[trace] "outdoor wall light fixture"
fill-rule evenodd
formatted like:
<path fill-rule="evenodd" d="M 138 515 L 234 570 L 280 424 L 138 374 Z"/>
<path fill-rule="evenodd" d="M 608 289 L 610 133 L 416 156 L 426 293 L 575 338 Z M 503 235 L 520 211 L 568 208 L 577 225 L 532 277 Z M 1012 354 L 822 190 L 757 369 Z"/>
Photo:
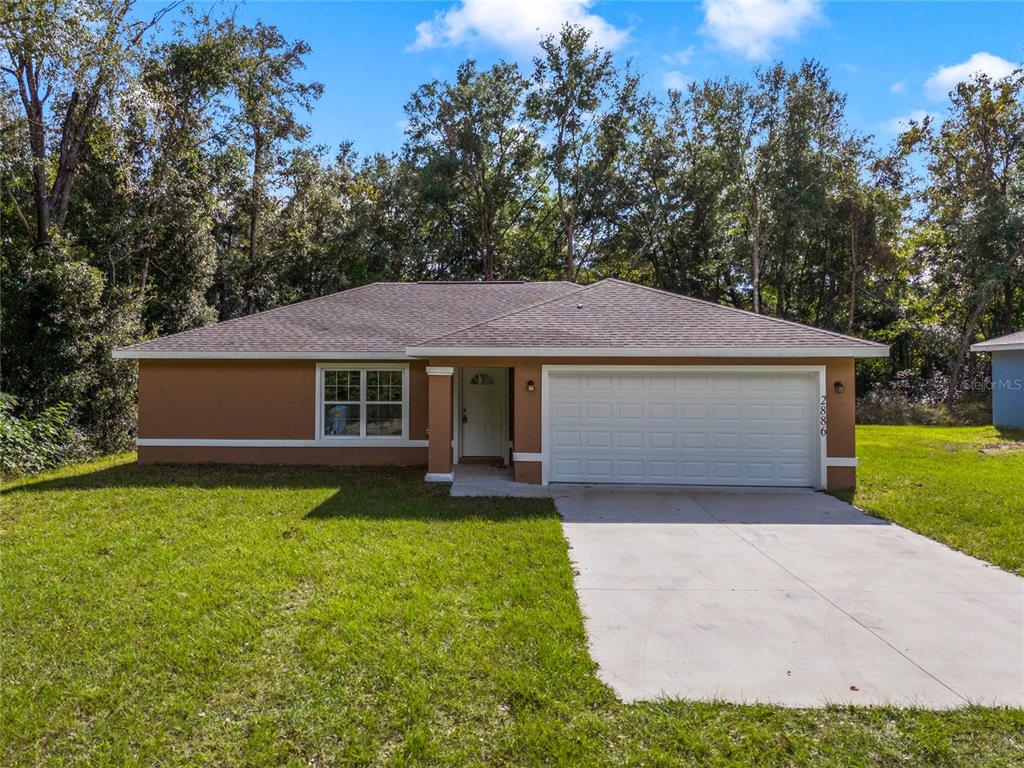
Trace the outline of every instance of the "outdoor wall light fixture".
<path fill-rule="evenodd" d="M 527 391 L 530 392 L 534 392 L 536 387 L 535 383 L 533 380 L 529 380 L 526 385 Z"/>
<path fill-rule="evenodd" d="M 845 387 L 842 382 L 837 380 L 834 383 L 833 387 L 836 394 L 841 394 L 845 392 Z"/>

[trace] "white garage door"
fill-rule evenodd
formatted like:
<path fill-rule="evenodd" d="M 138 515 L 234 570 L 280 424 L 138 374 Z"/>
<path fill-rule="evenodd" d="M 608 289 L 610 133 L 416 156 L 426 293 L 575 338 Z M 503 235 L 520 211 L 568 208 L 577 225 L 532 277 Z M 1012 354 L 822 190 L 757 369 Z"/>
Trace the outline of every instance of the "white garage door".
<path fill-rule="evenodd" d="M 547 481 L 558 482 L 647 483 L 776 486 L 815 486 L 819 484 L 820 416 L 817 372 L 617 371 L 610 369 L 597 371 L 549 371 L 546 443 Z"/>

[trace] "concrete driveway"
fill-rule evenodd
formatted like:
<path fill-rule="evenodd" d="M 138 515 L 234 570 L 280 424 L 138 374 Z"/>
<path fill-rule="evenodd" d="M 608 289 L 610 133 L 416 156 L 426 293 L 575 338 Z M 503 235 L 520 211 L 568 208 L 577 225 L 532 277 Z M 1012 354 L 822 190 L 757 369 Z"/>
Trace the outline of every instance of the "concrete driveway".
<path fill-rule="evenodd" d="M 775 703 L 801 707 L 840 703 L 948 708 L 972 703 L 1024 706 L 1024 579 L 902 528 L 870 517 L 826 494 L 809 491 L 754 490 L 722 491 L 591 486 L 559 489 L 555 498 L 576 571 L 576 587 L 585 616 L 591 652 L 603 678 L 624 701 L 665 697 Z"/>

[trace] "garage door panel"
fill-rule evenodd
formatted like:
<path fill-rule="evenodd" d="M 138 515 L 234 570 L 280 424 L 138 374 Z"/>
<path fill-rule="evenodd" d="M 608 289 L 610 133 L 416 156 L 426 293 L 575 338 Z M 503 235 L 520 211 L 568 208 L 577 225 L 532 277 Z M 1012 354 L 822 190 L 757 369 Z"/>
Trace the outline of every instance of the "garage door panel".
<path fill-rule="evenodd" d="M 621 419 L 644 419 L 644 407 L 642 402 L 627 402 L 618 404 L 618 417 Z"/>
<path fill-rule="evenodd" d="M 709 435 L 705 432 L 682 432 L 682 447 L 685 449 L 708 449 L 710 441 Z"/>
<path fill-rule="evenodd" d="M 647 390 L 645 377 L 641 375 L 619 375 L 615 381 L 615 390 L 622 394 L 635 393 L 643 393 Z"/>
<path fill-rule="evenodd" d="M 582 435 L 578 430 L 556 430 L 553 434 L 553 443 L 556 448 L 580 448 Z"/>
<path fill-rule="evenodd" d="M 681 463 L 682 472 L 681 476 L 684 480 L 694 483 L 704 483 L 709 481 L 710 477 L 708 464 L 705 462 L 693 462 L 685 461 Z"/>
<path fill-rule="evenodd" d="M 672 403 L 651 403 L 648 408 L 649 418 L 656 421 L 674 421 L 676 418 L 676 406 Z"/>
<path fill-rule="evenodd" d="M 645 477 L 645 463 L 640 460 L 620 460 L 618 463 L 618 472 L 621 478 L 642 482 Z"/>
<path fill-rule="evenodd" d="M 695 404 L 685 403 L 680 406 L 681 416 L 686 420 L 694 421 L 707 419 L 709 413 L 707 405 L 701 404 Z"/>
<path fill-rule="evenodd" d="M 580 404 L 575 402 L 558 402 L 553 406 L 554 416 L 560 421 L 577 420 L 580 418 L 581 410 Z"/>
<path fill-rule="evenodd" d="M 751 373 L 632 373 L 552 372 L 549 377 L 548 480 L 554 482 L 604 482 L 806 486 L 816 484 L 818 439 L 817 379 L 807 374 Z"/>
<path fill-rule="evenodd" d="M 645 434 L 641 431 L 622 431 L 616 433 L 617 445 L 620 449 L 629 449 L 636 448 L 643 449 L 645 446 Z"/>
<path fill-rule="evenodd" d="M 743 405 L 740 403 L 728 403 L 713 406 L 712 413 L 713 419 L 717 421 L 732 421 L 739 420 L 742 416 Z"/>

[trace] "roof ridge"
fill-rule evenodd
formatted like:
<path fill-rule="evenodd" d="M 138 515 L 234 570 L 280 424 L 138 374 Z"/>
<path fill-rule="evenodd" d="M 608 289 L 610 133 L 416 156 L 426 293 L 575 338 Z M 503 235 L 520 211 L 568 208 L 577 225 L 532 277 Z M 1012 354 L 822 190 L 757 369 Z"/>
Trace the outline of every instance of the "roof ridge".
<path fill-rule="evenodd" d="M 716 302 L 709 301 L 671 292 L 667 290 L 610 277 L 593 284 L 598 285 L 604 282 L 613 282 L 642 289 L 684 301 L 702 304 L 728 311 L 759 318 L 781 324 L 826 334 L 848 341 L 852 341 L 867 345 L 886 346 L 880 343 L 801 323 L 769 315 L 762 314 Z"/>
<path fill-rule="evenodd" d="M 198 331 L 219 326 L 223 326 L 284 310 L 329 299 L 344 293 L 346 294 L 356 292 L 377 285 L 384 284 L 380 281 L 376 281 L 329 294 L 275 307 L 250 314 L 224 320 L 214 323 L 180 331 L 176 333 L 136 342 L 115 349 L 123 349 L 146 344 L 152 341 L 158 340 L 172 339 Z"/>
<path fill-rule="evenodd" d="M 558 296 L 536 302 L 532 304 L 479 321 L 435 337 L 424 339 L 406 346 L 409 347 L 421 346 L 431 342 L 435 342 L 497 320 L 513 316 L 519 313 L 533 309 L 563 298 L 576 295 L 598 284 L 596 283 L 580 286 L 569 281 L 536 281 L 532 284 L 548 282 L 558 282 L 578 286 L 578 290 L 570 291 Z"/>

